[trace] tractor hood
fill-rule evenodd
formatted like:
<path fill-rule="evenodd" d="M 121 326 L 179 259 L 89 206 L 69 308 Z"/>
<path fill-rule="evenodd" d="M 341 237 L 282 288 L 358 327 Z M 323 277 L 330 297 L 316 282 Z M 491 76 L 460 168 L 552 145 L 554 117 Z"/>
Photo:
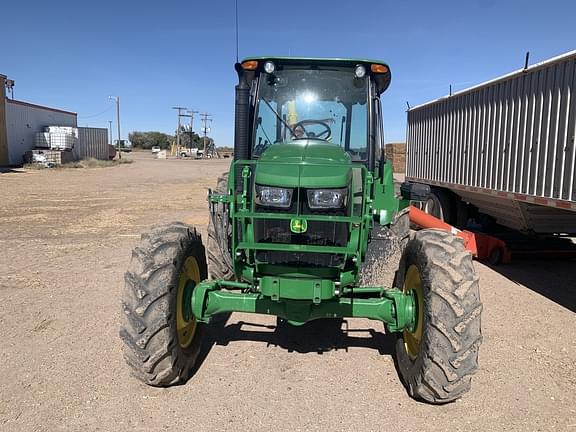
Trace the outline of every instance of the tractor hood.
<path fill-rule="evenodd" d="M 260 156 L 256 169 L 256 183 L 260 185 L 311 188 L 338 188 L 347 186 L 351 182 L 352 170 L 352 163 L 348 154 L 339 146 L 322 141 L 314 140 L 299 140 L 286 143 L 273 145 Z"/>

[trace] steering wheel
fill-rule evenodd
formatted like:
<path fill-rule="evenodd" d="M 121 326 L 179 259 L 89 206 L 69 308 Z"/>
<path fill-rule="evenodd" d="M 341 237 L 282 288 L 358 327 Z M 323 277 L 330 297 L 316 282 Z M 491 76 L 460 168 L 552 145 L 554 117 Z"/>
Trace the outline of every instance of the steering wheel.
<path fill-rule="evenodd" d="M 292 136 L 298 138 L 302 138 L 303 136 L 307 138 L 313 138 L 325 140 L 329 140 L 331 138 L 332 132 L 330 127 L 327 121 L 319 120 L 303 120 L 298 122 L 292 126 Z M 316 134 L 313 132 L 308 132 L 304 126 L 316 124 L 321 126 L 325 129 L 320 132 L 321 133 Z M 301 131 L 299 134 L 298 130 Z"/>

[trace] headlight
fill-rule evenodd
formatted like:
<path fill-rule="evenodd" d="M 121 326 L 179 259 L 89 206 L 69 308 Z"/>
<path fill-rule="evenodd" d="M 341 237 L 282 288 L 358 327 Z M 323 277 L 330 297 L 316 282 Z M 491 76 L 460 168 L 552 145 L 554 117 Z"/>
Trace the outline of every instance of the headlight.
<path fill-rule="evenodd" d="M 355 68 L 355 77 L 358 78 L 364 78 L 364 77 L 366 74 L 366 70 L 364 66 L 362 65 L 357 65 Z"/>
<path fill-rule="evenodd" d="M 269 61 L 267 61 L 264 65 L 264 69 L 266 73 L 271 74 L 275 71 L 275 65 L 273 62 Z"/>
<path fill-rule="evenodd" d="M 284 208 L 289 208 L 291 204 L 293 190 L 291 189 L 277 187 L 265 186 L 256 185 L 256 195 L 255 200 L 258 205 L 266 206 Z"/>
<path fill-rule="evenodd" d="M 347 187 L 341 189 L 324 189 L 308 190 L 307 193 L 309 207 L 312 209 L 332 209 L 345 207 L 348 193 Z"/>

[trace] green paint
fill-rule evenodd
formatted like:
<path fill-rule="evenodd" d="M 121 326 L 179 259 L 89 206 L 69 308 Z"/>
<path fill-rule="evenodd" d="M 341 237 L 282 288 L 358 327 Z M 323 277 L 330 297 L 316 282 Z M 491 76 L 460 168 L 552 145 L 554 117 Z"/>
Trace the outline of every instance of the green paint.
<path fill-rule="evenodd" d="M 359 287 L 360 269 L 368 246 L 371 230 L 375 224 L 389 225 L 397 212 L 409 204 L 395 195 L 391 163 L 387 162 L 372 173 L 363 163 L 353 161 L 348 153 L 341 147 L 319 139 L 302 139 L 270 145 L 257 160 L 236 160 L 231 163 L 228 184 L 229 194 L 208 196 L 211 203 L 223 203 L 228 208 L 231 230 L 230 247 L 235 274 L 240 282 L 218 281 L 204 281 L 195 287 L 190 301 L 192 312 L 198 320 L 206 322 L 216 314 L 235 311 L 275 315 L 297 325 L 319 318 L 363 317 L 382 321 L 389 331 L 413 330 L 415 317 L 415 305 L 413 296 L 389 287 Z M 336 214 L 307 210 L 305 203 L 307 199 L 306 191 L 314 188 L 346 188 L 350 191 L 347 210 Z M 294 203 L 290 209 L 257 207 L 253 198 L 255 185 L 265 185 L 292 189 Z M 297 244 L 303 236 L 315 237 L 311 230 L 319 224 L 339 223 L 347 225 L 347 240 L 344 245 L 322 244 L 321 238 L 306 244 Z M 264 262 L 262 252 L 311 256 L 336 254 L 341 257 L 340 264 L 324 268 L 297 261 Z M 384 64 L 378 61 L 349 59 L 299 59 L 262 57 L 249 60 L 272 60 L 282 64 L 309 64 L 313 66 L 353 66 L 357 64 Z M 263 220 L 285 224 L 289 241 L 275 242 L 269 240 L 258 242 L 255 224 Z M 379 77 L 374 77 L 375 85 L 387 84 Z M 254 74 L 254 82 L 258 85 L 259 74 Z M 252 129 L 256 119 L 250 118 Z"/>
<path fill-rule="evenodd" d="M 279 278 L 266 276 L 260 280 L 260 288 L 262 295 L 270 298 L 275 301 L 280 301 L 284 299 L 297 300 L 306 300 L 311 301 L 316 304 L 323 300 L 328 300 L 333 298 L 335 294 L 335 282 L 324 279 L 283 278 Z"/>
<path fill-rule="evenodd" d="M 307 230 L 307 220 L 303 218 L 292 218 L 290 222 L 290 228 L 292 232 L 298 234 L 305 233 Z"/>
<path fill-rule="evenodd" d="M 239 312 L 275 315 L 297 324 L 323 318 L 368 318 L 384 322 L 389 331 L 413 330 L 415 325 L 415 300 L 412 294 L 405 294 L 396 289 L 388 290 L 381 289 L 382 297 L 366 298 L 341 297 L 331 298 L 326 293 L 331 289 L 326 281 L 309 282 L 312 289 L 312 298 L 289 298 L 279 296 L 284 292 L 283 281 L 272 279 L 266 281 L 266 292 L 258 293 L 238 293 L 227 291 L 222 291 L 217 281 L 203 282 L 197 286 L 192 300 L 194 313 L 197 319 L 202 322 L 208 322 L 213 315 L 234 311 Z M 298 288 L 286 281 L 288 285 L 286 289 L 289 294 L 297 294 Z M 323 294 L 327 299 L 322 298 Z"/>
<path fill-rule="evenodd" d="M 263 153 L 258 161 L 255 181 L 259 185 L 312 188 L 338 188 L 350 184 L 352 163 L 348 154 L 340 146 L 313 140 L 299 140 L 288 143 L 273 145 Z"/>
<path fill-rule="evenodd" d="M 304 164 L 329 165 L 337 164 L 344 165 L 349 165 L 351 162 L 350 156 L 339 146 L 319 140 L 307 139 L 302 139 L 284 143 L 276 144 L 269 147 L 262 155 L 259 160 L 263 162 L 280 162 L 283 164 Z"/>
<path fill-rule="evenodd" d="M 195 281 L 189 279 L 184 287 L 182 299 L 182 304 L 180 305 L 182 308 L 182 315 L 185 321 L 189 321 L 193 318 L 191 304 L 192 294 L 194 289 L 196 285 Z"/>

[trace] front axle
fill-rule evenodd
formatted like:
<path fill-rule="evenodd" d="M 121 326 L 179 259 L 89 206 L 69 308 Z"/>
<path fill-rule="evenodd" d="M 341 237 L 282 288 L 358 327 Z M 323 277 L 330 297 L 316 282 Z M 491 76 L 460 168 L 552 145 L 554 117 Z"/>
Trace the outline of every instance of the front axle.
<path fill-rule="evenodd" d="M 270 296 L 256 290 L 253 286 L 244 283 L 221 281 L 204 281 L 196 286 L 191 297 L 192 311 L 197 320 L 201 322 L 208 322 L 212 316 L 227 312 L 241 312 L 274 315 L 284 319 L 294 325 L 301 325 L 309 321 L 322 318 L 366 318 L 382 321 L 389 332 L 411 331 L 415 328 L 417 315 L 415 298 L 412 292 L 405 293 L 395 288 L 385 289 L 378 287 L 367 287 L 347 288 L 343 290 L 343 295 L 324 300 L 319 296 L 305 300 Z M 373 294 L 374 297 L 366 298 L 366 294 Z M 237 289 L 243 292 L 232 292 Z"/>

